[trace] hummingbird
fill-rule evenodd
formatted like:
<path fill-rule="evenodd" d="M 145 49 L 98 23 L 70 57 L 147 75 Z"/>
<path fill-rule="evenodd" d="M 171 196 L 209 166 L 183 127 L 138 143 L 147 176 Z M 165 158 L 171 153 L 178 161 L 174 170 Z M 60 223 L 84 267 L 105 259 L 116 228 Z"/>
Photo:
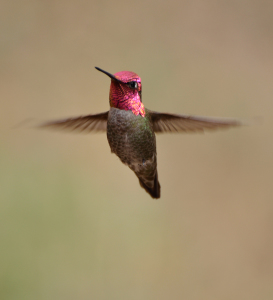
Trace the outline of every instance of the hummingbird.
<path fill-rule="evenodd" d="M 163 113 L 152 111 L 144 107 L 142 100 L 142 86 L 141 79 L 136 73 L 128 71 L 123 71 L 112 74 L 105 71 L 97 67 L 94 67 L 99 71 L 109 76 L 111 80 L 109 98 L 110 109 L 106 112 L 52 121 L 41 124 L 40 127 L 60 129 L 82 132 L 106 132 L 109 145 L 112 153 L 116 154 L 122 162 L 130 168 L 138 178 L 140 186 L 154 199 L 160 198 L 161 188 L 158 178 L 157 163 L 156 138 L 155 133 L 186 132 L 201 132 L 208 130 L 233 127 L 241 125 L 241 122 L 234 120 L 228 120 L 186 115 Z"/>

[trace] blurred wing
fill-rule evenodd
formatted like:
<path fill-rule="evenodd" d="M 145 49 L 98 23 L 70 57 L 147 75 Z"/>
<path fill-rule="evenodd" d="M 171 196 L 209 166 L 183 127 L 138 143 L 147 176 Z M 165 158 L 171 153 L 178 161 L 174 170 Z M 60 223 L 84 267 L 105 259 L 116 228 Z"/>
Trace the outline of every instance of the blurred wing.
<path fill-rule="evenodd" d="M 108 111 L 106 112 L 94 115 L 80 116 L 80 117 L 64 119 L 62 120 L 52 121 L 41 124 L 39 127 L 44 128 L 48 128 L 64 130 L 70 131 L 87 132 L 85 133 L 91 132 L 106 131 L 107 127 Z"/>
<path fill-rule="evenodd" d="M 156 133 L 171 132 L 202 132 L 205 130 L 214 130 L 222 128 L 226 128 L 238 126 L 242 125 L 242 123 L 236 120 L 220 119 L 208 118 L 204 117 L 192 116 L 180 115 L 164 113 L 160 113 L 149 111 L 153 125 L 154 130 Z"/>

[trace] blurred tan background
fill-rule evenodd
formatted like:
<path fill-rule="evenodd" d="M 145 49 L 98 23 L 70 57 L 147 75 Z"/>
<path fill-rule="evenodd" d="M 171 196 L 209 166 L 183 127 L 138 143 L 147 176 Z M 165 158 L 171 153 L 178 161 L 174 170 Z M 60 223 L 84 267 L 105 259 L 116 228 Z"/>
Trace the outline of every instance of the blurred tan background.
<path fill-rule="evenodd" d="M 234 1 L 68 1 L 2 1 L 0 15 L 0 198 L 0 298 L 4 300 L 15 299 L 210 299 L 273 299 L 273 60 L 273 2 L 264 0 Z M 251 126 L 212 133 L 187 135 L 161 135 L 157 137 L 159 178 L 162 188 L 162 198 L 157 201 L 151 199 L 139 185 L 136 176 L 111 154 L 105 134 L 81 135 L 32 129 L 28 125 L 46 120 L 108 111 L 109 78 L 95 70 L 94 65 L 113 73 L 124 70 L 134 71 L 141 76 L 143 85 L 143 103 L 150 109 L 168 112 L 220 117 L 232 117 L 245 120 L 262 117 L 263 122 Z"/>

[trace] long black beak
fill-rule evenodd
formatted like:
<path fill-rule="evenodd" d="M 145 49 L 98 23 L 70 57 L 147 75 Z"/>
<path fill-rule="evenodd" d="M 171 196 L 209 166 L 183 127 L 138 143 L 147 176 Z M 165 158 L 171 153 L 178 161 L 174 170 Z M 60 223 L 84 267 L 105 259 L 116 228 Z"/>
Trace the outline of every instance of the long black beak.
<path fill-rule="evenodd" d="M 112 79 L 116 80 L 117 81 L 121 81 L 118 79 L 113 75 L 112 74 L 105 71 L 97 67 L 95 67 L 97 70 L 105 74 L 111 78 Z"/>

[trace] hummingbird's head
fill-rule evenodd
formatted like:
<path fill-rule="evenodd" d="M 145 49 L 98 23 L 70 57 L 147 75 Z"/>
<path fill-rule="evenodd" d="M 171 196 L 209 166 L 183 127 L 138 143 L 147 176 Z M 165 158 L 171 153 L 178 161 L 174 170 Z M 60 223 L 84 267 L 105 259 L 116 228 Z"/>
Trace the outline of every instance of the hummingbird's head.
<path fill-rule="evenodd" d="M 145 115 L 145 111 L 144 106 L 142 102 L 141 95 L 142 90 L 141 79 L 137 74 L 129 71 L 124 71 L 118 72 L 113 75 L 99 68 L 95 67 L 98 70 L 104 73 L 110 77 L 111 81 L 109 97 L 110 106 L 113 107 L 126 110 L 130 110 L 136 115 L 140 114 L 143 118 Z"/>

